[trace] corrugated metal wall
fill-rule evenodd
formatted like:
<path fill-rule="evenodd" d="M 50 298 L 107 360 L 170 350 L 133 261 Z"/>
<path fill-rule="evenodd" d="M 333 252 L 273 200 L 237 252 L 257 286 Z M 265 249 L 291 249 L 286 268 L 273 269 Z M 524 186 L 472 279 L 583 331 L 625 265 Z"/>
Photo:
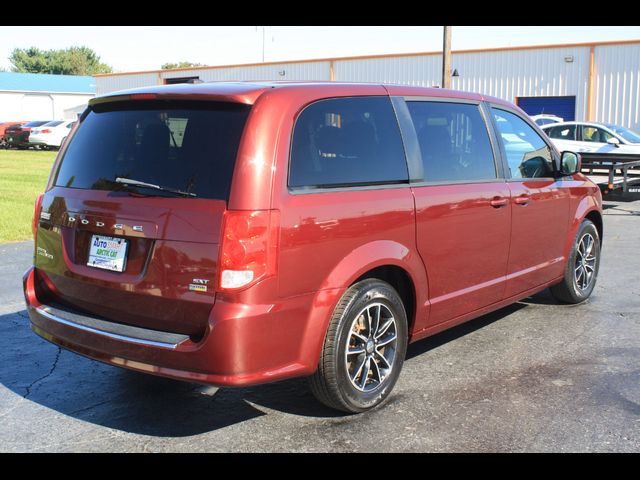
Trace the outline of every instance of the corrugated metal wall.
<path fill-rule="evenodd" d="M 619 124 L 640 132 L 640 45 L 620 45 L 618 46 L 596 46 L 595 51 L 595 81 L 594 88 L 595 92 L 594 113 L 595 119 L 602 122 Z"/>
<path fill-rule="evenodd" d="M 211 69 L 201 69 L 161 72 L 162 78 L 169 78 L 197 76 L 204 81 L 270 80 L 309 80 L 326 81 L 330 80 L 330 62 L 326 61 L 319 62 L 308 62 L 244 66 L 234 67 L 226 67 Z"/>
<path fill-rule="evenodd" d="M 452 54 L 452 69 L 458 70 L 459 76 L 453 78 L 452 88 L 491 95 L 514 102 L 519 96 L 555 96 L 576 95 L 576 118 L 586 117 L 587 105 L 589 65 L 589 47 L 569 47 L 564 48 L 500 51 Z M 437 55 L 418 55 L 414 56 L 347 60 L 334 62 L 335 80 L 397 83 L 424 86 L 440 85 L 441 81 L 441 57 Z M 565 57 L 571 57 L 574 61 L 566 62 Z"/>
<path fill-rule="evenodd" d="M 409 84 L 416 86 L 432 86 L 440 84 L 441 70 L 441 57 L 437 55 L 415 55 L 415 56 L 375 58 L 368 59 L 334 60 L 334 81 L 353 81 Z"/>
<path fill-rule="evenodd" d="M 453 53 L 452 66 L 460 75 L 453 78 L 452 87 L 494 96 L 515 102 L 517 97 L 544 96 L 576 96 L 576 120 L 586 120 L 588 115 L 589 67 L 590 46 L 568 46 L 564 47 L 503 50 L 480 52 Z M 96 77 L 97 93 L 101 94 L 122 89 L 161 83 L 163 78 L 198 76 L 204 81 L 253 80 L 330 80 L 332 65 L 334 81 L 352 81 L 394 83 L 424 86 L 440 85 L 441 57 L 437 54 L 393 56 L 377 58 L 342 59 L 289 63 L 271 64 L 145 73 Z M 636 129 L 640 129 L 640 43 L 596 46 L 595 51 L 594 104 L 592 109 L 596 120 L 616 123 Z"/>
<path fill-rule="evenodd" d="M 91 94 L 75 94 L 23 92 L 0 92 L 0 119 L 4 121 L 49 119 L 58 120 L 65 118 L 65 110 L 69 108 L 87 104 L 86 103 L 95 96 Z"/>
<path fill-rule="evenodd" d="M 457 69 L 460 76 L 453 78 L 452 88 L 476 92 L 501 98 L 515 103 L 517 97 L 544 96 L 576 96 L 576 118 L 582 119 L 586 117 L 587 109 L 589 62 L 589 47 L 573 47 L 566 48 L 515 50 L 497 52 L 467 53 L 452 56 L 452 68 Z M 572 62 L 567 62 L 564 58 L 571 58 Z"/>
<path fill-rule="evenodd" d="M 145 86 L 158 84 L 158 74 L 154 72 L 152 73 L 137 73 L 107 76 L 96 76 L 96 94 L 100 95 L 114 91 Z"/>

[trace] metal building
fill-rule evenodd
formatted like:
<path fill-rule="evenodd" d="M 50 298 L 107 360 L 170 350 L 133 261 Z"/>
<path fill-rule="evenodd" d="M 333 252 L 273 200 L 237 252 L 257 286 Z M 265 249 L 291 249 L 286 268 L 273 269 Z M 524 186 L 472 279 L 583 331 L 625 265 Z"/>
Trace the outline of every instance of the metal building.
<path fill-rule="evenodd" d="M 90 76 L 80 76 L 0 72 L 0 121 L 63 119 L 72 119 L 76 117 L 75 111 L 85 106 L 88 100 L 95 96 L 96 87 L 94 78 Z"/>
<path fill-rule="evenodd" d="M 452 78 L 452 88 L 496 96 L 516 103 L 531 115 L 542 113 L 555 113 L 568 120 L 592 120 L 618 124 L 640 131 L 640 40 L 455 51 L 452 55 L 452 68 L 457 75 Z M 117 90 L 148 85 L 200 81 L 259 80 L 310 80 L 378 82 L 430 86 L 439 86 L 441 74 L 441 52 L 386 55 L 193 68 L 96 75 L 97 93 L 101 94 Z"/>

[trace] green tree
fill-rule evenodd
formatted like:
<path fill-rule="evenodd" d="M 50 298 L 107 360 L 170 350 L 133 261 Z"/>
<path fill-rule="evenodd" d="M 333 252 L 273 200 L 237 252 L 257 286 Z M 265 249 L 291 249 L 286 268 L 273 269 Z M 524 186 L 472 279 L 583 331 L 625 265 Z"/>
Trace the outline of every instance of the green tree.
<path fill-rule="evenodd" d="M 100 61 L 100 57 L 91 49 L 82 45 L 81 47 L 71 47 L 64 49 L 41 50 L 35 47 L 23 49 L 17 48 L 13 50 L 9 58 L 12 65 L 12 71 L 26 73 L 42 73 L 76 75 L 92 75 L 100 73 L 108 73 L 112 72 L 112 68 L 108 65 Z"/>
<path fill-rule="evenodd" d="M 174 62 L 166 63 L 161 66 L 161 69 L 173 69 L 178 68 L 195 67 L 204 66 L 204 65 L 200 63 L 196 63 L 185 61 L 181 61 L 183 62 Z"/>

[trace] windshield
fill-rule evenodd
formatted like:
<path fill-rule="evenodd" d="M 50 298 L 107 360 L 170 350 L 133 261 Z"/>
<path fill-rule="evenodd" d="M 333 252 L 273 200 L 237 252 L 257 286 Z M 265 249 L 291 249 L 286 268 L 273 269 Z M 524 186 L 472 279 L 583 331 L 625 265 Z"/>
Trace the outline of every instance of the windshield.
<path fill-rule="evenodd" d="M 75 188 L 134 192 L 150 194 L 150 190 L 136 185 L 116 182 L 116 178 L 126 178 L 194 194 L 201 198 L 228 199 L 235 158 L 250 106 L 230 103 L 181 101 L 144 101 L 94 105 L 81 123 L 62 158 L 55 182 L 56 186 Z M 171 195 L 171 192 L 156 190 L 153 195 Z"/>
<path fill-rule="evenodd" d="M 33 121 L 22 125 L 23 127 L 27 127 L 29 128 L 34 127 L 38 127 L 44 125 L 44 124 L 50 122 L 47 120 L 45 121 Z"/>
<path fill-rule="evenodd" d="M 640 134 L 621 126 L 610 124 L 606 124 L 604 125 L 628 142 L 636 144 L 640 143 Z"/>

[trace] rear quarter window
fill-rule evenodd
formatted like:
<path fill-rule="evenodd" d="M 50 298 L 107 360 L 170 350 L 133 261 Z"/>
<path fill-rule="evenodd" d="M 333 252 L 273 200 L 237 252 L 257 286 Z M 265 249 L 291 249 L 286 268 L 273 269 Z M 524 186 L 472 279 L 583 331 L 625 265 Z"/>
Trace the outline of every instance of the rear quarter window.
<path fill-rule="evenodd" d="M 305 108 L 299 116 L 294 127 L 288 183 L 293 188 L 321 188 L 408 183 L 408 172 L 399 128 L 389 97 L 350 97 L 318 101 Z"/>

